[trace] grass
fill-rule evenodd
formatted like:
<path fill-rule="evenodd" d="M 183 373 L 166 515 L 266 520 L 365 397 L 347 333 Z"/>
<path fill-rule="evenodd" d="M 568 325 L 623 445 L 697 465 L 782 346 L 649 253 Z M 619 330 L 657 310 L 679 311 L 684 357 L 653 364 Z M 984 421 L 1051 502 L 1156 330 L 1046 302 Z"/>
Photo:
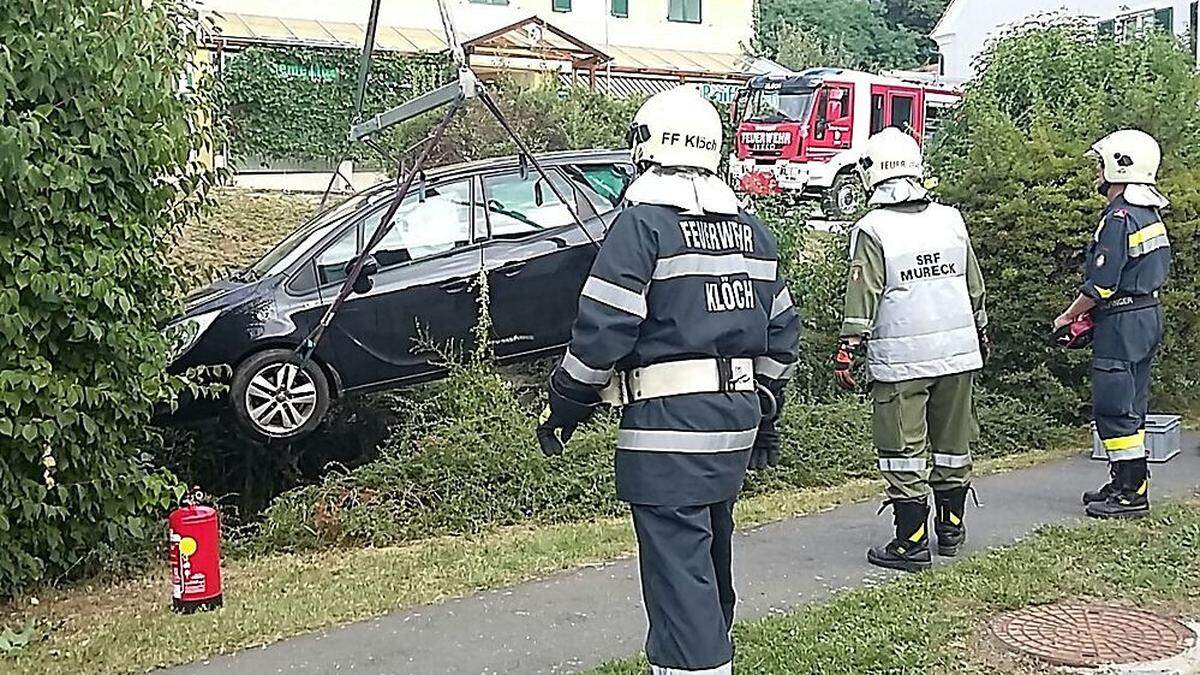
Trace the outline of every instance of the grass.
<path fill-rule="evenodd" d="M 786 614 L 737 625 L 735 633 L 737 648 L 735 667 L 738 673 L 819 673 L 823 675 L 875 673 L 958 673 L 979 674 L 1053 672 L 1046 668 L 1008 656 L 992 645 L 986 633 L 986 620 L 1005 610 L 1066 599 L 1089 598 L 1140 606 L 1176 616 L 1194 617 L 1200 612 L 1200 500 L 1156 508 L 1154 516 L 1131 522 L 1092 522 L 1080 527 L 1049 526 L 1017 545 L 971 557 L 956 565 L 902 578 L 879 587 L 844 592 L 829 602 Z M 642 675 L 646 661 L 631 659 L 596 668 L 594 675 Z"/>
<path fill-rule="evenodd" d="M 169 253 L 169 259 L 188 287 L 200 286 L 229 271 L 253 262 L 313 214 L 319 202 L 319 196 L 256 192 L 232 189 L 221 189 L 216 192 L 216 207 L 204 218 L 185 227 Z"/>
<path fill-rule="evenodd" d="M 120 583 L 53 590 L 37 599 L 26 597 L 0 607 L 0 623 L 20 633 L 33 628 L 33 643 L 0 659 L 0 670 L 16 673 L 119 673 L 187 662 L 213 654 L 269 643 L 296 634 L 376 616 L 386 612 L 525 581 L 560 570 L 632 554 L 635 544 L 627 519 L 617 518 L 565 525 L 508 528 L 473 537 L 436 538 L 398 547 L 339 550 L 316 553 L 265 556 L 229 562 L 224 569 L 226 605 L 221 611 L 182 617 L 170 613 L 167 577 L 162 573 Z M 737 517 L 743 528 L 823 510 L 879 495 L 880 481 L 859 479 L 831 488 L 774 493 L 740 501 Z M 1064 451 L 1041 451 L 981 462 L 981 473 L 1009 470 L 1064 456 Z"/>

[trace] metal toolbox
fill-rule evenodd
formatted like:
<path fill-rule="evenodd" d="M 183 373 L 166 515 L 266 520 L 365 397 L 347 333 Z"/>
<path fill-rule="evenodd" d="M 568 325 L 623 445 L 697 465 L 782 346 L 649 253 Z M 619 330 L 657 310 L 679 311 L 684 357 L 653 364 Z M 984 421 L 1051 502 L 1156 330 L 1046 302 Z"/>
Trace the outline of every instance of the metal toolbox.
<path fill-rule="evenodd" d="M 1181 451 L 1181 419 L 1180 415 L 1154 414 L 1149 414 L 1146 420 L 1146 444 L 1149 462 L 1160 463 L 1168 461 Z M 1093 423 L 1093 448 L 1092 459 L 1107 460 L 1107 455 Z"/>

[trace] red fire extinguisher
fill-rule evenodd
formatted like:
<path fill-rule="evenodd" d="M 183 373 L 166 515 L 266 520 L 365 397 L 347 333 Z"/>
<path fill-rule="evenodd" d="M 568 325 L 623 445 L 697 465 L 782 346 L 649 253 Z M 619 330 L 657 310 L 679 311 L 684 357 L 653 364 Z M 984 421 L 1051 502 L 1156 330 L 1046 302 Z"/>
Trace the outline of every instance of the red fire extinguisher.
<path fill-rule="evenodd" d="M 184 505 L 169 514 L 169 562 L 171 571 L 172 607 L 176 612 L 191 613 L 199 609 L 207 610 L 222 606 L 222 592 L 220 562 L 220 533 L 218 512 L 212 507 L 200 504 L 201 494 L 198 489 L 184 499 Z"/>

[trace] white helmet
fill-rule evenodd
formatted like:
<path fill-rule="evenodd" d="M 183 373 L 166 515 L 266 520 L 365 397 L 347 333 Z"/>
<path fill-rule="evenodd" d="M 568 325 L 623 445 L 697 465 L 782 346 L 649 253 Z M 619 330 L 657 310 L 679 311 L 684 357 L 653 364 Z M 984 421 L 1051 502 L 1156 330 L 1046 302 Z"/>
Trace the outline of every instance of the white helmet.
<path fill-rule="evenodd" d="M 922 179 L 924 175 L 922 152 L 916 140 L 909 134 L 896 127 L 887 127 L 867 140 L 865 150 L 864 165 L 867 185 L 872 188 L 889 179 L 904 177 Z"/>
<path fill-rule="evenodd" d="M 694 85 L 683 85 L 652 96 L 640 107 L 629 129 L 628 137 L 635 165 L 645 162 L 665 167 L 689 167 L 717 173 L 720 165 L 723 128 L 719 114 L 712 104 L 703 97 Z"/>
<path fill-rule="evenodd" d="M 1161 160 L 1161 148 L 1153 137 L 1142 131 L 1134 129 L 1123 129 L 1112 133 L 1096 142 L 1087 154 L 1100 160 L 1103 167 L 1103 181 L 1115 184 L 1136 184 L 1155 185 L 1157 181 L 1157 174 Z"/>

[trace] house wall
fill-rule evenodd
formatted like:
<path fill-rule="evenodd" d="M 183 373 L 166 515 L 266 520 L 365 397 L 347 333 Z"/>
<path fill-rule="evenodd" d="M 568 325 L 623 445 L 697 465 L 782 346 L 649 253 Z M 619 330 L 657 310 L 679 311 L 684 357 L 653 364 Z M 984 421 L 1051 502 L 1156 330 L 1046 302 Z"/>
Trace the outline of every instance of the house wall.
<path fill-rule="evenodd" d="M 621 18 L 611 16 L 611 0 L 572 0 L 570 12 L 553 12 L 551 0 L 510 0 L 508 5 L 483 4 L 466 0 L 448 0 L 461 39 L 468 39 L 535 14 L 584 41 L 601 49 L 608 44 L 627 46 L 688 50 L 726 54 L 741 53 L 752 37 L 754 0 L 701 0 L 701 23 L 694 24 L 667 21 L 668 0 L 629 0 L 629 17 Z M 207 0 L 206 6 L 217 11 L 365 24 L 370 4 L 368 0 Z M 383 25 L 426 28 L 441 35 L 442 25 L 435 0 L 383 0 L 380 20 Z"/>
<path fill-rule="evenodd" d="M 1191 0 L 953 0 L 942 20 L 930 36 L 939 46 L 945 76 L 954 79 L 968 79 L 975 74 L 973 62 L 990 40 L 1006 30 L 1041 16 L 1052 14 L 1090 17 L 1099 22 L 1146 10 L 1171 8 L 1173 12 L 1173 31 L 1179 35 L 1187 36 L 1191 28 Z"/>

